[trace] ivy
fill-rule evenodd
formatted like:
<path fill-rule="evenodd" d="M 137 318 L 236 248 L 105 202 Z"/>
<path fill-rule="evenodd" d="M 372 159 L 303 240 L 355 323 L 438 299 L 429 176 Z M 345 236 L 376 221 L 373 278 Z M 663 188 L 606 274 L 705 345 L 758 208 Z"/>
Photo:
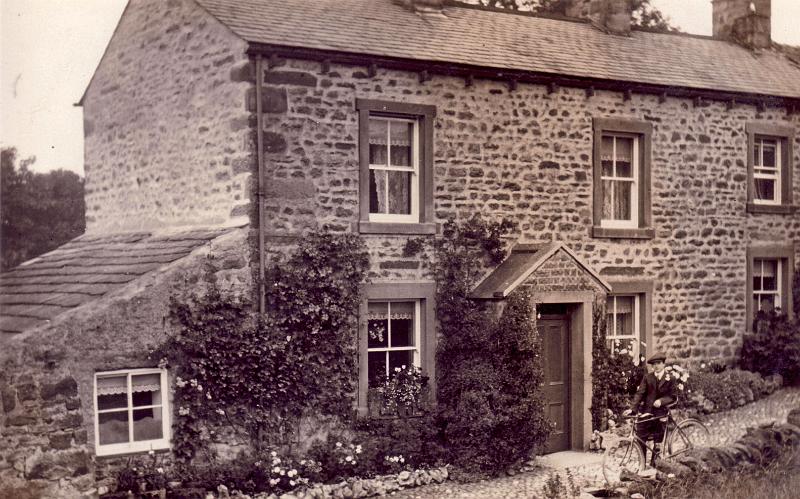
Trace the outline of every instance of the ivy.
<path fill-rule="evenodd" d="M 223 294 L 214 278 L 215 268 L 211 264 L 205 271 L 205 288 L 183 301 L 171 300 L 170 317 L 179 331 L 154 352 L 172 366 L 176 377 L 174 439 L 176 457 L 189 462 L 200 450 L 205 450 L 215 428 L 226 427 L 259 450 L 269 445 L 287 445 L 296 434 L 299 421 L 306 415 L 332 416 L 346 421 L 351 416 L 356 378 L 356 331 L 361 282 L 365 279 L 368 266 L 366 250 L 358 236 L 323 233 L 306 236 L 287 261 L 273 267 L 268 273 L 268 310 L 264 315 L 255 312 L 251 303 L 241 297 Z"/>
<path fill-rule="evenodd" d="M 540 449 L 550 431 L 550 425 L 544 417 L 540 386 L 543 379 L 540 339 L 533 325 L 533 311 L 530 295 L 523 290 L 514 293 L 506 302 L 502 316 L 498 319 L 491 309 L 468 297 L 484 266 L 498 263 L 504 257 L 502 237 L 514 227 L 510 222 L 487 223 L 477 216 L 464 224 L 458 225 L 451 221 L 445 224 L 442 238 L 436 241 L 434 271 L 437 284 L 437 315 L 441 329 L 437 356 L 439 419 L 452 462 L 470 471 L 488 474 L 497 474 L 516 462 L 529 457 L 532 450 Z"/>

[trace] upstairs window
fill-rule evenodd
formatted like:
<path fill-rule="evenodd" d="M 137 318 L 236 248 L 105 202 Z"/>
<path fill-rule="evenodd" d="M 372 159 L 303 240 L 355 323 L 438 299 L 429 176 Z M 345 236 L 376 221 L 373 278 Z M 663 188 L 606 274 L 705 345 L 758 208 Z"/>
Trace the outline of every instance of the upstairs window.
<path fill-rule="evenodd" d="M 593 173 L 594 177 L 593 202 L 593 223 L 592 236 L 602 238 L 615 238 L 646 239 L 654 237 L 651 219 L 650 163 L 652 127 L 651 123 L 620 119 L 595 118 L 593 122 L 594 130 L 594 152 Z"/>
<path fill-rule="evenodd" d="M 359 151 L 360 173 L 359 219 L 358 228 L 360 233 L 405 234 L 434 234 L 436 229 L 433 219 L 433 120 L 436 112 L 434 106 L 359 99 L 355 102 L 359 113 Z"/>
<path fill-rule="evenodd" d="M 780 204 L 781 200 L 781 142 L 772 138 L 755 137 L 754 142 L 753 158 L 754 172 L 754 203 L 771 205 Z"/>
<path fill-rule="evenodd" d="M 139 369 L 135 370 L 98 373 L 95 377 L 95 447 L 97 456 L 147 451 L 169 448 L 169 409 L 166 379 L 166 371 L 161 369 Z"/>
<path fill-rule="evenodd" d="M 369 117 L 369 220 L 380 222 L 415 222 L 419 220 L 419 177 L 418 122 L 413 120 L 383 117 Z"/>
<path fill-rule="evenodd" d="M 793 199 L 793 154 L 794 130 L 791 126 L 757 122 L 746 123 L 748 143 L 747 163 L 748 171 L 747 198 L 747 212 L 754 213 L 790 214 L 794 212 Z"/>
<path fill-rule="evenodd" d="M 639 188 L 639 141 L 636 136 L 609 134 L 602 137 L 601 155 L 602 173 L 602 188 L 603 196 L 601 226 L 613 228 L 638 228 L 639 208 L 638 198 Z"/>

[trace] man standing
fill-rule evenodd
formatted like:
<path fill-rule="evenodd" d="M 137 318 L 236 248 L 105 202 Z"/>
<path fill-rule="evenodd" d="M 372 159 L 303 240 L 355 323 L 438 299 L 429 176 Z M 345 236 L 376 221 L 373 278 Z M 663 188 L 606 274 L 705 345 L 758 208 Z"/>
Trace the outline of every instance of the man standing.
<path fill-rule="evenodd" d="M 632 401 L 631 408 L 625 411 L 626 415 L 639 410 L 643 413 L 650 413 L 654 417 L 637 424 L 636 432 L 638 437 L 646 442 L 651 437 L 654 441 L 654 454 L 651 460 L 654 464 L 659 450 L 659 444 L 663 438 L 665 425 L 665 421 L 660 420 L 667 414 L 667 406 L 676 401 L 676 379 L 665 372 L 665 365 L 666 357 L 663 353 L 655 352 L 646 363 L 652 366 L 652 372 L 648 372 L 642 379 Z M 646 459 L 646 448 L 641 449 Z"/>

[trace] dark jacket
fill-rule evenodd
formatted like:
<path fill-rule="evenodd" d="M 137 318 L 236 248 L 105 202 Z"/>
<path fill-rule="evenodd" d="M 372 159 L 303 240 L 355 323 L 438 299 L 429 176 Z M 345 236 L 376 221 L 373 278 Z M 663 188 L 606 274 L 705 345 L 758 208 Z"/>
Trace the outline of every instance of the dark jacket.
<path fill-rule="evenodd" d="M 643 377 L 631 404 L 631 410 L 635 412 L 639 409 L 643 412 L 648 412 L 658 416 L 666 415 L 666 406 L 676 401 L 677 397 L 676 388 L 677 381 L 674 375 L 669 375 L 666 371 L 659 382 L 654 373 L 648 373 Z M 661 408 L 654 408 L 653 405 L 656 400 L 661 400 Z"/>

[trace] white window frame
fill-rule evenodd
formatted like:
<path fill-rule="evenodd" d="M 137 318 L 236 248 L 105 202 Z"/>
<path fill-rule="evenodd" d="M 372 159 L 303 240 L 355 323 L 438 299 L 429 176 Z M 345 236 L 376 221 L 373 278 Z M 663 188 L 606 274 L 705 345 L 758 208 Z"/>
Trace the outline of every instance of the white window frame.
<path fill-rule="evenodd" d="M 170 420 L 169 393 L 167 381 L 167 370 L 158 368 L 144 368 L 101 372 L 95 373 L 93 387 L 93 403 L 95 438 L 95 451 L 97 456 L 103 456 L 169 449 L 170 445 Z M 131 380 L 133 375 L 160 374 L 161 393 L 162 429 L 162 438 L 153 440 L 133 441 L 133 408 Z M 127 375 L 127 405 L 129 436 L 129 441 L 125 443 L 118 443 L 101 445 L 99 433 L 99 414 L 111 412 L 121 412 L 121 408 L 102 411 L 98 409 L 98 403 L 97 382 L 98 378 L 113 377 Z M 157 406 L 142 406 L 135 409 L 144 409 Z"/>
<path fill-rule="evenodd" d="M 368 164 L 369 171 L 399 171 L 411 173 L 411 188 L 410 197 L 411 209 L 409 215 L 397 214 L 369 213 L 369 222 L 398 223 L 419 223 L 420 156 L 420 128 L 418 119 L 387 116 L 375 113 L 369 113 L 368 126 L 372 119 L 387 120 L 390 124 L 387 128 L 387 165 Z M 411 140 L 412 144 L 411 167 L 391 166 L 391 143 L 390 136 L 392 122 L 411 123 L 413 127 Z M 388 180 L 385 187 L 388 191 Z"/>
<path fill-rule="evenodd" d="M 616 152 L 617 138 L 621 138 L 632 139 L 632 159 L 631 157 L 632 178 L 628 177 L 607 176 L 601 175 L 601 189 L 605 189 L 605 181 L 620 182 L 631 183 L 631 204 L 630 208 L 631 220 L 618 220 L 601 218 L 600 226 L 604 228 L 639 228 L 639 214 L 640 210 L 639 201 L 640 168 L 639 149 L 640 137 L 635 134 L 606 132 L 602 134 L 602 138 L 608 137 L 612 138 L 612 173 L 616 172 L 616 165 L 617 157 Z M 614 191 L 612 187 L 612 207 Z"/>
<path fill-rule="evenodd" d="M 640 329 L 641 315 L 641 298 L 639 294 L 609 294 L 606 298 L 613 299 L 612 311 L 606 310 L 607 321 L 610 314 L 611 318 L 610 330 L 614 332 L 613 336 L 608 336 L 608 323 L 607 325 L 606 338 L 607 342 L 611 342 L 615 340 L 626 340 L 633 339 L 634 349 L 632 359 L 640 359 L 642 342 Z M 617 298 L 627 298 L 632 296 L 633 300 L 632 320 L 633 322 L 633 333 L 630 335 L 616 335 L 617 327 Z M 613 347 L 610 352 L 615 355 Z M 638 365 L 638 360 L 634 361 Z"/>
<path fill-rule="evenodd" d="M 754 139 L 753 148 L 753 203 L 764 205 L 779 205 L 783 202 L 781 198 L 782 192 L 781 178 L 782 166 L 782 152 L 781 148 L 782 140 L 777 137 L 756 136 Z M 760 199 L 756 197 L 757 192 L 756 183 L 758 179 L 767 180 L 772 180 L 775 184 L 773 190 L 774 199 Z M 775 143 L 775 167 L 767 167 L 763 166 L 764 141 L 770 141 Z M 770 171 L 774 172 L 774 174 L 766 173 Z M 758 148 L 759 154 L 755 155 Z"/>
<path fill-rule="evenodd" d="M 761 290 L 753 289 L 751 299 L 758 297 L 757 304 L 758 308 L 752 312 L 756 315 L 761 309 L 761 302 L 760 297 L 765 295 L 774 296 L 775 310 L 782 311 L 783 295 L 783 260 L 779 258 L 754 258 L 753 262 L 752 277 L 758 277 L 761 281 Z M 763 290 L 763 268 L 764 262 L 774 262 L 776 265 L 776 276 L 775 274 L 776 289 L 767 291 Z"/>
<path fill-rule="evenodd" d="M 395 300 L 376 299 L 372 300 L 368 300 L 368 303 L 388 303 L 388 315 L 391 317 L 391 303 L 403 303 L 414 302 L 414 308 L 413 337 L 414 345 L 410 347 L 391 347 L 391 319 L 387 320 L 387 346 L 370 348 L 367 343 L 367 356 L 373 352 L 384 352 L 386 356 L 386 376 L 390 376 L 388 358 L 389 352 L 396 351 L 413 351 L 413 364 L 417 369 L 421 368 L 421 326 L 420 322 L 421 306 L 421 299 L 399 299 Z M 369 382 L 369 372 L 367 372 L 367 382 Z"/>

